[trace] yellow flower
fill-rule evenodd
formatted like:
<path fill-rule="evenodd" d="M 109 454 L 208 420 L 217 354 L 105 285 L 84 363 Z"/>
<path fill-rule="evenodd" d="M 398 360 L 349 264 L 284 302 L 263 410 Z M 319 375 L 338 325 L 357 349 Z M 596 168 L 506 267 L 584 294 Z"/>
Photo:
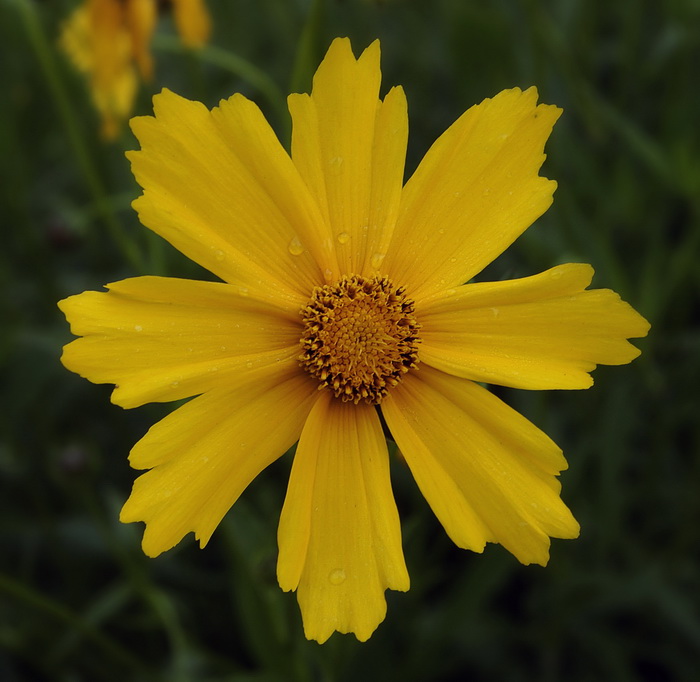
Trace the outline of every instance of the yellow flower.
<path fill-rule="evenodd" d="M 102 119 L 102 136 L 113 140 L 118 134 L 121 124 L 131 113 L 138 85 L 136 67 L 143 78 L 149 80 L 153 75 L 153 63 L 150 51 L 150 44 L 157 18 L 157 0 L 85 0 L 66 21 L 60 39 L 61 46 L 78 69 L 90 78 L 93 101 Z M 201 47 L 207 40 L 210 32 L 210 20 L 203 0 L 172 0 L 177 28 L 184 43 L 191 48 Z"/>
<path fill-rule="evenodd" d="M 208 41 L 211 30 L 211 24 L 209 15 L 204 0 L 172 0 L 175 23 L 179 34 L 185 45 L 191 48 L 197 48 L 201 47 Z"/>
<path fill-rule="evenodd" d="M 625 339 L 646 335 L 649 324 L 611 290 L 586 290 L 594 272 L 588 264 L 569 264 L 514 281 L 465 284 L 505 249 L 551 205 L 555 182 L 539 176 L 544 144 L 561 110 L 537 103 L 536 90 L 508 90 L 469 109 L 435 143 L 403 187 L 407 131 L 406 101 L 402 88 L 394 88 L 380 101 L 379 42 L 374 42 L 356 61 L 347 38 L 334 41 L 315 76 L 311 95 L 290 95 L 293 135 L 290 159 L 255 104 L 237 93 L 212 111 L 165 90 L 154 98 L 155 116 L 135 118 L 131 125 L 143 148 L 128 155 L 144 194 L 133 203 L 143 223 L 224 281 L 219 283 L 141 276 L 108 285 L 108 293 L 86 292 L 59 303 L 79 338 L 64 348 L 63 364 L 95 383 L 116 383 L 112 401 L 124 407 L 198 396 L 152 427 L 129 454 L 132 467 L 151 470 L 138 478 L 120 516 L 123 522 L 146 521 L 142 549 L 152 557 L 174 546 L 191 530 L 204 547 L 219 522 L 254 477 L 298 441 L 279 527 L 278 579 L 283 590 L 297 590 L 307 637 L 323 642 L 336 630 L 366 640 L 386 615 L 385 589 L 408 590 L 409 580 L 402 552 L 399 521 L 389 479 L 389 461 L 380 412 L 426 500 L 456 545 L 481 553 L 487 542 L 500 543 L 524 563 L 547 564 L 551 537 L 575 538 L 580 528 L 559 496 L 557 474 L 567 466 L 559 448 L 543 433 L 479 384 L 485 382 L 527 389 L 589 388 L 595 364 L 626 364 L 640 352 Z"/>

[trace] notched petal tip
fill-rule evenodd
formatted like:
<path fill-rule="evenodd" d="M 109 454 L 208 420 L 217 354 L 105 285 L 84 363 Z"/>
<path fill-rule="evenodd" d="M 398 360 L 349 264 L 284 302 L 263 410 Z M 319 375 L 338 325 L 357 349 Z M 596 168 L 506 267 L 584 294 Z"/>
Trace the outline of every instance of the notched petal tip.
<path fill-rule="evenodd" d="M 336 77 L 340 73 L 347 68 L 366 69 L 380 73 L 380 40 L 373 41 L 361 54 L 359 58 L 355 57 L 350 39 L 344 36 L 343 38 L 334 38 L 326 54 L 313 77 L 313 86 L 323 88 L 325 82 Z"/>
<path fill-rule="evenodd" d="M 169 98 L 178 99 L 186 99 L 175 93 L 166 87 L 163 87 L 160 92 L 154 94 L 151 99 L 154 109 L 161 104 L 163 100 L 167 101 Z M 134 130 L 134 125 L 140 125 L 141 121 L 155 119 L 155 114 L 153 115 L 142 115 L 134 116 L 129 119 L 129 124 L 132 130 Z"/>
<path fill-rule="evenodd" d="M 176 546 L 182 539 L 175 540 L 171 537 L 169 537 L 160 529 L 155 527 L 151 524 L 147 524 L 143 536 L 141 545 L 143 553 L 150 558 L 155 558 Z M 120 521 L 127 523 L 133 522 L 133 520 L 125 521 L 120 517 Z"/>
<path fill-rule="evenodd" d="M 594 273 L 591 265 L 567 263 L 530 277 L 499 282 L 468 284 L 426 300 L 423 304 L 421 362 L 453 375 L 476 381 L 532 390 L 564 389 L 569 390 L 588 389 L 594 384 L 590 374 L 598 365 L 622 365 L 630 362 L 641 353 L 628 339 L 642 337 L 648 332 L 649 323 L 614 292 L 608 289 L 588 289 Z"/>
<path fill-rule="evenodd" d="M 420 378 L 409 375 L 395 392 L 382 405 L 382 411 L 391 430 L 403 452 L 421 490 L 451 538 L 460 546 L 479 551 L 486 542 L 496 542 L 502 545 L 522 563 L 547 564 L 551 537 L 572 538 L 578 536 L 579 526 L 560 497 L 560 487 L 556 476 L 566 465 L 560 450 L 544 433 L 479 385 L 424 367 Z M 424 417 L 414 423 L 406 417 L 412 414 L 420 414 Z M 468 457 L 464 450 L 464 442 L 470 443 Z"/>
<path fill-rule="evenodd" d="M 335 631 L 355 634 L 360 641 L 365 641 L 386 617 L 385 589 L 408 589 L 409 581 L 401 548 L 399 519 L 390 486 L 388 455 L 380 422 L 373 407 L 343 404 L 326 394 L 316 404 L 305 425 L 296 453 L 278 532 L 279 546 L 278 573 L 281 587 L 286 590 L 296 588 L 307 638 L 323 642 Z"/>
<path fill-rule="evenodd" d="M 151 469 L 136 479 L 130 496 L 122 508 L 120 519 L 123 523 L 146 522 L 142 547 L 148 556 L 155 556 L 171 548 L 192 531 L 201 547 L 205 546 L 223 518 L 252 480 L 298 440 L 301 429 L 315 396 L 315 387 L 296 373 L 288 378 L 276 377 L 224 390 L 212 390 L 190 401 L 151 427 L 148 432 L 132 449 L 129 462 L 135 467 Z M 268 426 L 274 417 L 276 428 L 272 430 Z"/>
<path fill-rule="evenodd" d="M 557 106 L 537 104 L 537 90 L 514 88 L 499 93 L 470 108 L 436 140 L 404 187 L 401 196 L 401 207 L 392 240 L 386 255 L 385 266 L 389 275 L 403 282 L 417 302 L 438 292 L 468 281 L 503 251 L 526 229 L 550 207 L 557 184 L 538 174 L 545 158 L 544 146 L 561 111 Z"/>

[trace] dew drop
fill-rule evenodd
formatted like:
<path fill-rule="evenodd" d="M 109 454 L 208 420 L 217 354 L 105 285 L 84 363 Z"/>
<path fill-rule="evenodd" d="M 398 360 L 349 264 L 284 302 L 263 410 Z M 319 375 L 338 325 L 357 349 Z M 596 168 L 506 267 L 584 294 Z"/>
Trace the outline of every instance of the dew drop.
<path fill-rule="evenodd" d="M 253 362 L 251 361 L 247 361 L 246 363 L 246 367 L 248 368 L 252 368 L 253 366 Z"/>
<path fill-rule="evenodd" d="M 335 170 L 337 172 L 339 172 L 341 167 L 343 163 L 343 157 L 337 156 L 332 158 L 331 158 L 329 163 L 330 163 L 331 168 Z"/>
<path fill-rule="evenodd" d="M 245 287 L 240 287 L 238 291 L 239 295 L 243 297 L 247 297 L 249 293 L 249 289 Z M 241 325 L 236 325 L 237 328 Z"/>
<path fill-rule="evenodd" d="M 290 242 L 288 246 L 289 252 L 293 255 L 298 256 L 302 254 L 304 250 L 304 248 L 299 238 L 295 236 Z"/>
<path fill-rule="evenodd" d="M 137 332 L 141 332 L 143 329 L 144 328 L 140 325 L 136 325 L 135 324 L 134 329 Z"/>
<path fill-rule="evenodd" d="M 500 313 L 499 309 L 494 307 L 492 307 L 491 310 L 494 317 L 498 317 Z"/>
<path fill-rule="evenodd" d="M 375 269 L 379 269 L 385 257 L 385 253 L 376 253 L 371 256 L 370 261 L 371 267 Z"/>
<path fill-rule="evenodd" d="M 483 191 L 483 195 L 486 196 L 488 196 L 490 194 L 490 190 L 489 188 L 485 188 Z"/>
<path fill-rule="evenodd" d="M 457 259 L 456 257 L 452 257 L 449 259 L 450 263 L 454 263 L 458 260 Z"/>
<path fill-rule="evenodd" d="M 337 239 L 340 244 L 347 244 L 350 240 L 350 235 L 346 232 L 342 232 L 337 235 Z"/>
<path fill-rule="evenodd" d="M 173 381 L 171 384 L 172 387 L 174 388 L 178 386 L 180 382 L 178 381 Z"/>
<path fill-rule="evenodd" d="M 342 569 L 335 569 L 329 573 L 329 580 L 331 584 L 335 585 L 339 585 L 343 583 L 346 579 L 346 572 Z"/>
<path fill-rule="evenodd" d="M 215 254 L 215 259 L 220 262 L 224 260 L 225 258 L 225 253 L 221 250 L 216 250 L 214 256 Z"/>
<path fill-rule="evenodd" d="M 441 235 L 445 234 L 445 229 L 443 228 L 439 228 L 438 231 L 439 234 Z"/>

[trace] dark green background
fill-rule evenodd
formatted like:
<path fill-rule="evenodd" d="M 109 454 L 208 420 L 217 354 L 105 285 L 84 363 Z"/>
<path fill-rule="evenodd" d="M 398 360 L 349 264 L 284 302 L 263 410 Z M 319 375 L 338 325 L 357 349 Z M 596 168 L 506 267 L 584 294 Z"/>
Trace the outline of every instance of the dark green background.
<path fill-rule="evenodd" d="M 451 545 L 404 468 L 395 462 L 393 476 L 412 588 L 408 594 L 388 593 L 389 616 L 366 645 L 336 633 L 324 647 L 303 639 L 295 595 L 281 593 L 275 581 L 276 529 L 291 458 L 287 455 L 263 474 L 236 504 L 203 552 L 189 538 L 155 561 L 140 552 L 141 527 L 117 523 L 118 512 L 135 476 L 125 459 L 132 444 L 170 407 L 160 405 L 125 412 L 109 403 L 109 387 L 92 385 L 63 369 L 57 358 L 71 335 L 55 304 L 62 297 L 125 277 L 144 273 L 208 277 L 139 225 L 129 204 L 139 193 L 122 152 L 137 145 L 129 132 L 113 144 L 102 143 L 83 81 L 54 49 L 59 25 L 75 3 L 0 0 L 0 235 L 2 397 L 0 419 L 0 680 L 129 681 L 416 680 L 673 681 L 698 679 L 700 636 L 698 559 L 700 535 L 699 332 L 700 154 L 700 2 L 693 0 L 625 2 L 606 0 L 391 1 L 209 0 L 215 27 L 212 45 L 199 59 L 180 50 L 169 17 L 161 22 L 155 43 L 157 78 L 142 89 L 135 113 L 150 113 L 150 96 L 163 85 L 212 106 L 237 90 L 258 101 L 284 140 L 289 135 L 282 93 L 304 89 L 332 37 L 349 35 L 357 53 L 376 37 L 382 40 L 384 85 L 403 84 L 409 99 L 409 173 L 434 139 L 467 107 L 507 87 L 537 85 L 542 100 L 565 108 L 547 148 L 545 174 L 560 182 L 553 208 L 479 278 L 497 279 L 528 275 L 565 261 L 591 262 L 596 269 L 595 286 L 615 288 L 653 323 L 640 359 L 629 366 L 597 369 L 589 391 L 536 393 L 496 390 L 562 445 L 571 466 L 563 475 L 563 497 L 583 526 L 579 541 L 554 541 L 549 567 L 524 567 L 497 545 L 476 556 Z"/>

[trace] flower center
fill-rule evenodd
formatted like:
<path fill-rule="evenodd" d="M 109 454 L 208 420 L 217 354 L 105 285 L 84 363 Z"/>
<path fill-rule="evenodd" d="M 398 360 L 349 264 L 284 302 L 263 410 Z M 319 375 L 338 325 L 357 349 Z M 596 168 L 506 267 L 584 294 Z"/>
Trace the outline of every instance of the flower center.
<path fill-rule="evenodd" d="M 419 326 L 414 315 L 414 302 L 404 296 L 404 288 L 394 286 L 388 278 L 375 276 L 371 278 L 355 275 L 343 277 L 338 283 L 316 287 L 309 302 L 301 311 L 305 332 L 300 340 L 303 352 L 299 359 L 301 366 L 320 381 L 319 390 L 327 386 L 342 401 L 358 403 L 361 399 L 370 404 L 379 404 L 386 395 L 418 361 Z"/>

